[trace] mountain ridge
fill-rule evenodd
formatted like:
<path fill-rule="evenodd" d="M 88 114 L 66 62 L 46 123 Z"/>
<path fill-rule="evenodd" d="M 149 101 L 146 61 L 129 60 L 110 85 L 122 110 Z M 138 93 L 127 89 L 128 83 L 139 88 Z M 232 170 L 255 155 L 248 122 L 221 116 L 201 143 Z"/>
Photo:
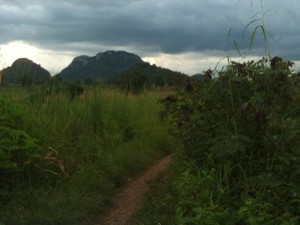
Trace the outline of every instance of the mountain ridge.
<path fill-rule="evenodd" d="M 111 50 L 99 53 L 94 56 L 81 55 L 74 58 L 71 63 L 58 74 L 61 76 L 64 81 L 84 81 L 88 79 L 98 80 L 102 80 L 111 79 L 115 77 L 122 72 L 129 69 L 135 65 L 144 61 L 137 55 L 124 51 L 118 51 Z"/>
<path fill-rule="evenodd" d="M 82 55 L 74 57 L 70 64 L 59 72 L 58 74 L 64 82 L 82 82 L 90 81 L 115 83 L 128 78 L 130 74 L 135 73 L 148 78 L 148 80 L 152 82 L 165 80 L 163 81 L 167 84 L 172 84 L 176 80 L 180 81 L 185 79 L 188 75 L 165 68 L 158 67 L 142 60 L 141 57 L 135 54 L 124 51 L 119 51 L 109 50 L 104 52 L 100 52 L 94 56 Z M 4 84 L 23 84 L 29 79 L 31 83 L 42 83 L 50 80 L 51 76 L 49 72 L 45 69 L 31 60 L 26 58 L 18 58 L 11 66 L 4 69 L 0 72 L 4 75 Z"/>

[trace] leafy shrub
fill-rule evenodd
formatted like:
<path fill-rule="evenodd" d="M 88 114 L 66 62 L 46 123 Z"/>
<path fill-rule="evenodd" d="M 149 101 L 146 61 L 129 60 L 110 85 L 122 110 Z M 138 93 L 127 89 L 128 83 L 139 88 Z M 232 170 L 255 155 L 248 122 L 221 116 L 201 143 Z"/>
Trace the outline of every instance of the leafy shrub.
<path fill-rule="evenodd" d="M 171 113 L 174 121 L 173 133 L 183 143 L 182 154 L 188 163 L 175 183 L 177 187 L 176 192 L 179 197 L 176 211 L 179 224 L 215 224 L 296 224 L 300 222 L 299 212 L 300 192 L 299 180 L 300 174 L 299 147 L 300 122 L 299 118 L 300 108 L 298 103 L 299 99 L 299 91 L 290 75 L 292 63 L 275 56 L 270 61 L 270 66 L 266 57 L 254 62 L 240 63 L 232 62 L 225 70 L 220 72 L 217 79 L 203 82 L 191 92 L 182 92 L 173 97 L 174 101 L 165 101 L 167 110 Z M 195 175 L 192 171 L 197 171 Z"/>
<path fill-rule="evenodd" d="M 32 159 L 40 157 L 40 152 L 39 154 L 37 140 L 33 138 L 21 129 L 22 123 L 22 119 L 19 114 L 18 109 L 6 100 L 1 98 L 0 101 L 0 170 L 4 171 L 9 170 L 16 170 L 23 169 L 25 165 L 30 163 Z"/>

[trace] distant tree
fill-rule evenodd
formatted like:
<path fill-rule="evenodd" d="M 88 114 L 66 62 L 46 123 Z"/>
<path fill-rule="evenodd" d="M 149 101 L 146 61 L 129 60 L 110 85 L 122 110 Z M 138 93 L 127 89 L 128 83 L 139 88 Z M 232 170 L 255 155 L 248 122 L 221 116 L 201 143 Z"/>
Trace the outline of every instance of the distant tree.
<path fill-rule="evenodd" d="M 296 72 L 298 73 L 292 73 L 290 77 L 290 79 L 291 83 L 298 87 L 300 87 L 300 72 Z"/>
<path fill-rule="evenodd" d="M 50 82 L 55 83 L 57 84 L 62 82 L 62 77 L 59 75 L 53 75 L 55 76 L 51 77 Z"/>
<path fill-rule="evenodd" d="M 166 83 L 163 77 L 161 76 L 157 76 L 155 79 L 155 83 L 154 81 L 155 86 L 160 88 L 164 87 Z"/>
<path fill-rule="evenodd" d="M 173 86 L 177 87 L 184 86 L 186 79 L 186 77 L 178 75 L 173 75 L 169 77 L 167 81 L 167 82 L 169 86 Z"/>
<path fill-rule="evenodd" d="M 209 70 L 205 71 L 204 76 L 205 79 L 207 80 L 211 80 L 213 76 L 213 71 L 211 69 L 207 69 Z"/>
<path fill-rule="evenodd" d="M 96 83 L 95 82 L 93 79 L 89 78 L 87 78 L 86 80 L 85 78 L 84 84 L 88 85 L 92 85 Z"/>
<path fill-rule="evenodd" d="M 32 76 L 25 74 L 21 77 L 21 82 L 22 86 L 28 86 L 26 87 L 31 86 L 32 86 L 33 82 L 33 76 Z"/>
<path fill-rule="evenodd" d="M 5 80 L 4 77 L 3 73 L 1 71 L 0 73 L 0 87 L 5 85 L 4 80 Z"/>
<path fill-rule="evenodd" d="M 68 83 L 66 86 L 66 91 L 70 99 L 71 100 L 75 100 L 73 99 L 77 98 L 83 94 L 84 90 L 84 89 L 80 84 L 76 83 Z"/>
<path fill-rule="evenodd" d="M 147 68 L 151 66 L 150 63 L 146 62 L 142 62 L 137 65 L 140 66 L 142 68 Z"/>
<path fill-rule="evenodd" d="M 139 74 L 138 72 L 128 72 L 130 73 L 123 74 L 122 79 L 120 83 L 121 87 L 127 94 L 131 93 L 136 95 L 140 94 L 145 90 L 150 88 L 150 83 L 147 77 L 147 76 Z"/>
<path fill-rule="evenodd" d="M 62 89 L 62 77 L 60 75 L 56 75 L 52 77 L 51 76 L 47 91 L 52 94 L 55 93 L 59 93 Z"/>
<path fill-rule="evenodd" d="M 187 78 L 187 83 L 185 89 L 186 92 L 192 92 L 194 88 L 193 89 L 192 80 L 190 77 L 188 80 Z"/>

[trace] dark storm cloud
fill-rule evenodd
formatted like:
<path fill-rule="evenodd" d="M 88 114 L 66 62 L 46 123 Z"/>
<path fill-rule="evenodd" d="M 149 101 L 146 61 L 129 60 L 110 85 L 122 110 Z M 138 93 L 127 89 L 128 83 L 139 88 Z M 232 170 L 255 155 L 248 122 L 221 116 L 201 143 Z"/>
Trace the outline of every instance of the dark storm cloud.
<path fill-rule="evenodd" d="M 0 1 L 0 17 L 1 23 L 0 27 L 1 37 L 0 42 L 5 43 L 15 40 L 23 40 L 41 47 L 58 50 L 64 47 L 68 50 L 81 49 L 85 46 L 89 48 L 96 46 L 128 46 L 136 49 L 155 52 L 176 53 L 190 51 L 195 52 L 207 50 L 227 50 L 232 46 L 233 40 L 237 40 L 241 48 L 248 48 L 252 30 L 261 22 L 251 24 L 247 31 L 249 37 L 240 42 L 243 30 L 248 23 L 255 18 L 250 18 L 261 9 L 259 0 L 243 0 L 238 1 L 218 0 L 209 1 L 205 0 L 162 0 L 158 1 L 148 0 L 56 0 L 49 1 L 39 0 L 16 0 Z M 288 4 L 283 1 L 276 0 L 272 1 L 264 1 L 265 10 L 271 10 L 266 15 L 266 25 L 269 26 L 269 30 L 278 41 L 274 50 L 288 55 L 289 50 L 293 50 L 292 57 L 300 59 L 298 51 L 294 51 L 298 42 L 299 33 L 298 29 L 300 20 L 299 16 L 300 4 L 297 0 L 290 0 Z M 254 43 L 259 47 L 263 47 L 262 37 Z M 226 37 L 230 29 L 232 29 L 230 37 Z"/>
<path fill-rule="evenodd" d="M 226 28 L 211 24 L 222 19 L 223 15 L 213 14 L 211 9 L 217 6 L 223 8 L 227 5 L 218 1 L 204 6 L 203 2 L 195 0 L 183 1 L 162 1 L 158 2 L 137 0 L 133 1 L 91 1 L 50 1 L 46 3 L 43 1 L 10 1 L 9 3 L 2 1 L 0 17 L 2 22 L 0 29 L 3 33 L 1 42 L 5 42 L 15 39 L 20 39 L 38 43 L 44 46 L 48 42 L 52 43 L 85 42 L 93 42 L 101 44 L 118 45 L 134 45 L 160 49 L 166 52 L 178 52 L 188 50 L 196 50 L 206 48 L 214 48 L 219 46 L 211 43 L 217 40 L 218 36 L 224 35 Z"/>

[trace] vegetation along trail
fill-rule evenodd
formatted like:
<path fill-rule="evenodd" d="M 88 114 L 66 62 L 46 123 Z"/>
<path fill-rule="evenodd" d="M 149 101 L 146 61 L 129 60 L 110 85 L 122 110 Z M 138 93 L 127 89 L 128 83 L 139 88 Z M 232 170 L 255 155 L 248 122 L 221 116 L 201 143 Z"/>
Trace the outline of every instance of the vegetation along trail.
<path fill-rule="evenodd" d="M 162 159 L 157 163 L 153 165 L 149 168 L 139 177 L 133 180 L 129 180 L 127 184 L 123 187 L 113 200 L 112 207 L 108 212 L 101 225 L 126 225 L 128 220 L 136 211 L 141 205 L 144 196 L 147 190 L 147 184 L 152 180 L 158 175 L 165 170 L 166 166 L 170 163 L 172 155 L 168 155 Z"/>

